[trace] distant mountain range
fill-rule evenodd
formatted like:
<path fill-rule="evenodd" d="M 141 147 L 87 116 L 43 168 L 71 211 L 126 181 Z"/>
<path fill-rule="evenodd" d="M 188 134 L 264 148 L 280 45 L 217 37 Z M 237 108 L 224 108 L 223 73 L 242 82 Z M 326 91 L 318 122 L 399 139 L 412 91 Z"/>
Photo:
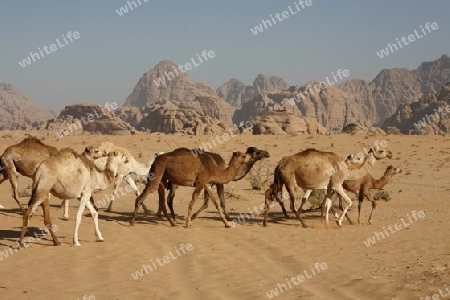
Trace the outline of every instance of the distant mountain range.
<path fill-rule="evenodd" d="M 35 125 L 39 122 L 45 120 L 55 117 L 57 114 L 54 110 L 49 110 L 38 105 L 29 98 L 21 94 L 12 84 L 0 83 L 0 130 L 11 129 L 13 130 L 18 129 L 24 129 Z"/>
<path fill-rule="evenodd" d="M 393 122 L 391 116 L 399 113 L 399 109 L 418 101 L 426 95 L 435 95 L 436 101 L 441 89 L 450 79 L 450 56 L 445 55 L 434 61 L 421 63 L 415 71 L 400 68 L 384 69 L 370 82 L 354 79 L 311 93 L 305 94 L 318 82 L 314 80 L 302 85 L 289 86 L 282 78 L 274 76 L 269 77 L 259 73 L 252 85 L 248 86 L 234 78 L 227 81 L 215 91 L 206 84 L 193 82 L 187 73 L 181 72 L 173 62 L 166 60 L 162 61 L 142 76 L 131 93 L 117 113 L 119 117 L 139 130 L 155 132 L 198 134 L 214 133 L 242 122 L 251 121 L 255 124 L 256 133 L 277 133 L 298 134 L 306 132 L 314 132 L 323 133 L 327 130 L 339 131 L 350 123 L 368 123 L 380 126 L 389 118 L 390 127 L 402 128 L 399 132 L 409 133 L 400 125 Z M 0 116 L 3 116 L 0 129 L 16 129 L 34 124 L 38 121 L 54 117 L 54 112 L 39 107 L 8 84 L 0 84 Z M 436 133 L 436 130 L 424 130 L 417 133 Z M 415 111 L 415 118 L 420 118 L 420 111 Z M 296 127 L 289 124 L 303 124 Z"/>

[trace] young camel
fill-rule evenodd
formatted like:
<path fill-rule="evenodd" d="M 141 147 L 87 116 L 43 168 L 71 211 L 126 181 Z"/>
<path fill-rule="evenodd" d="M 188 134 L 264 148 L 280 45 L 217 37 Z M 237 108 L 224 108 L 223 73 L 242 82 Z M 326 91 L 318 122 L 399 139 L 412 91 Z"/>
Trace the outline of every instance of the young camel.
<path fill-rule="evenodd" d="M 13 197 L 23 212 L 26 211 L 19 200 L 17 179 L 20 174 L 27 177 L 32 178 L 36 170 L 41 162 L 58 153 L 57 148 L 42 143 L 38 138 L 31 136 L 27 137 L 19 143 L 12 145 L 5 149 L 0 158 L 1 169 L 0 174 L 0 184 L 6 180 L 10 181 L 13 193 Z"/>
<path fill-rule="evenodd" d="M 111 153 L 107 159 L 116 161 L 116 163 L 108 163 L 109 169 L 102 171 L 97 169 L 92 161 L 97 157 L 98 152 L 86 147 L 86 150 L 80 155 L 70 149 L 63 149 L 56 155 L 42 162 L 37 169 L 33 177 L 33 184 L 32 195 L 28 204 L 28 207 L 23 216 L 23 223 L 21 235 L 19 243 L 23 247 L 23 242 L 28 223 L 38 205 L 42 206 L 44 214 L 44 223 L 49 230 L 53 239 L 54 245 L 60 245 L 53 231 L 49 211 L 49 207 L 48 194 L 50 193 L 59 198 L 64 199 L 76 198 L 80 199 L 80 203 L 77 214 L 73 238 L 74 245 L 80 246 L 78 239 L 78 229 L 80 225 L 83 212 L 86 206 L 89 210 L 94 220 L 94 224 L 97 241 L 104 241 L 98 226 L 98 214 L 89 200 L 93 192 L 105 189 L 110 185 L 117 173 L 118 166 L 126 161 L 126 156 L 116 153 Z"/>
<path fill-rule="evenodd" d="M 177 149 L 177 150 L 157 156 L 150 170 L 149 177 L 151 180 L 147 181 L 146 187 L 140 196 L 136 198 L 134 214 L 130 222 L 130 226 L 134 226 L 138 209 L 141 204 L 149 194 L 153 193 L 157 188 L 160 194 L 159 203 L 167 217 L 171 221 L 170 217 L 167 214 L 165 203 L 164 190 L 164 184 L 161 182 L 163 178 L 177 185 L 195 187 L 188 210 L 188 215 L 186 219 L 186 227 L 189 227 L 191 219 L 193 205 L 204 188 L 211 198 L 217 209 L 226 227 L 232 227 L 231 223 L 227 221 L 219 204 L 211 189 L 207 184 L 212 183 L 221 184 L 225 184 L 232 180 L 236 175 L 239 169 L 245 162 L 245 154 L 240 152 L 234 152 L 226 169 L 221 168 L 211 156 L 207 154 L 202 154 L 195 156 L 187 149 Z"/>
<path fill-rule="evenodd" d="M 251 158 L 240 167 L 236 175 L 231 181 L 238 181 L 245 177 L 250 171 L 254 164 L 258 161 L 262 159 L 270 157 L 269 153 L 266 151 L 257 149 L 256 147 L 248 147 L 245 154 Z M 169 182 L 168 184 L 169 194 L 167 198 L 167 202 L 170 210 L 172 218 L 175 219 L 175 213 L 173 207 L 173 201 L 175 194 L 175 190 L 179 187 Z M 216 187 L 220 202 L 221 206 L 228 221 L 230 221 L 230 217 L 226 211 L 226 206 L 224 194 L 224 184 L 216 184 Z M 225 160 L 218 154 L 210 152 L 204 152 L 213 158 L 218 166 L 225 169 L 226 165 Z M 194 220 L 202 211 L 208 207 L 209 198 L 207 193 L 205 191 L 203 205 L 193 214 L 191 219 Z M 158 211 L 158 215 L 161 215 L 162 209 L 161 206 Z"/>
<path fill-rule="evenodd" d="M 362 164 L 352 156 L 349 156 L 347 160 L 343 162 L 338 155 L 332 152 L 325 152 L 310 148 L 294 155 L 282 158 L 276 167 L 274 173 L 274 182 L 266 193 L 265 206 L 265 212 L 263 226 L 267 225 L 266 221 L 270 207 L 270 202 L 276 199 L 282 204 L 282 187 L 285 185 L 290 197 L 290 206 L 292 210 L 301 223 L 303 227 L 308 227 L 301 217 L 302 207 L 304 203 L 303 199 L 299 210 L 295 210 L 295 186 L 297 185 L 306 190 L 323 189 L 327 188 L 327 193 L 325 201 L 326 211 L 326 221 L 328 226 L 328 212 L 332 207 L 330 198 L 333 190 L 343 197 L 346 203 L 342 214 L 337 221 L 337 225 L 342 226 L 343 219 L 352 203 L 342 187 L 343 181 L 349 177 L 354 177 L 359 178 L 365 175 L 369 166 L 369 162 L 373 160 L 366 157 Z"/>
<path fill-rule="evenodd" d="M 351 192 L 355 193 L 359 193 L 358 200 L 359 200 L 358 207 L 358 223 L 361 224 L 360 219 L 360 215 L 362 203 L 365 196 L 372 204 L 372 209 L 369 216 L 368 223 L 372 224 L 371 220 L 373 212 L 376 207 L 376 203 L 372 196 L 370 192 L 371 189 L 381 189 L 390 182 L 390 181 L 395 174 L 402 173 L 402 169 L 398 168 L 394 168 L 391 164 L 385 171 L 384 175 L 379 179 L 375 179 L 369 174 L 367 174 L 363 177 L 357 180 L 345 180 L 343 184 L 344 189 Z"/>

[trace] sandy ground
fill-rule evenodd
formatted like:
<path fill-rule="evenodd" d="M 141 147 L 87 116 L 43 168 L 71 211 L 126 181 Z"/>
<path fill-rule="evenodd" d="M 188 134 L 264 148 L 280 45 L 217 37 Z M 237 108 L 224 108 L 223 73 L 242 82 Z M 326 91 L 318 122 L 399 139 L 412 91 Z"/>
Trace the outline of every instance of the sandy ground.
<path fill-rule="evenodd" d="M 442 136 L 392 136 L 336 135 L 332 136 L 237 136 L 213 149 L 228 161 L 233 150 L 244 151 L 249 145 L 268 150 L 271 157 L 262 162 L 261 176 L 266 168 L 272 170 L 281 157 L 294 154 L 309 147 L 335 152 L 342 156 L 363 151 L 363 147 L 377 140 L 386 140 L 395 158 L 379 162 L 370 173 L 379 178 L 389 163 L 404 170 L 385 187 L 392 197 L 392 201 L 378 201 L 371 226 L 366 223 L 371 204 L 363 202 L 363 225 L 350 225 L 346 222 L 341 229 L 333 221 L 328 228 L 320 221 L 320 212 L 305 212 L 304 217 L 310 228 L 303 229 L 290 211 L 291 219 L 285 219 L 278 205 L 271 209 L 268 228 L 262 227 L 262 217 L 257 215 L 234 228 L 225 229 L 217 211 L 211 204 L 188 229 L 183 227 L 192 188 L 180 188 L 175 199 L 175 209 L 177 213 L 177 227 L 171 227 L 167 221 L 153 214 L 148 215 L 140 214 L 134 227 L 127 226 L 134 207 L 135 196 L 129 192 L 115 202 L 113 214 L 100 209 L 99 223 L 105 242 L 95 242 L 92 218 L 86 210 L 79 233 L 81 247 L 72 246 L 73 227 L 78 201 L 72 200 L 70 204 L 71 221 L 61 220 L 60 199 L 51 197 L 51 214 L 61 246 L 55 247 L 48 236 L 25 249 L 17 252 L 7 247 L 17 245 L 22 223 L 21 214 L 12 197 L 9 183 L 0 184 L 1 202 L 7 209 L 0 211 L 0 253 L 9 253 L 8 257 L 2 256 L 0 263 L 0 299 L 84 299 L 138 299 L 269 299 L 270 290 L 284 288 L 274 299 L 412 299 L 434 295 L 440 288 L 445 296 L 446 285 L 450 285 L 449 189 L 450 161 L 450 138 Z M 54 137 L 46 137 L 44 142 L 60 148 L 70 146 L 80 152 L 88 145 L 107 140 L 128 148 L 141 162 L 147 161 L 156 151 L 170 151 L 177 147 L 195 147 L 211 138 L 167 135 L 140 135 L 131 136 L 96 136 L 68 137 L 58 140 Z M 233 219 L 262 204 L 264 199 L 263 190 L 253 190 L 247 179 L 226 185 L 227 206 Z M 363 241 L 401 221 L 401 217 L 409 225 L 367 247 Z M 39 209 L 31 221 L 27 236 L 31 236 L 43 226 L 42 213 Z M 0 133 L 0 150 L 21 140 L 23 135 L 8 136 Z M 135 279 L 132 274 L 154 261 L 156 268 Z M 145 201 L 152 210 L 157 210 L 157 195 L 153 194 Z M 20 191 L 32 184 L 29 178 L 21 178 L 19 182 Z M 425 217 L 409 220 L 413 211 L 424 211 Z M 317 262 L 327 267 L 313 274 L 311 269 Z M 357 201 L 349 215 L 357 220 Z M 98 193 L 94 198 L 101 199 L 105 193 Z M 304 282 L 299 282 L 298 276 L 304 274 Z M 181 250 L 181 244 L 187 245 L 188 250 Z M 22 202 L 26 204 L 29 197 L 22 197 Z M 297 194 L 299 200 L 303 192 L 299 189 Z"/>

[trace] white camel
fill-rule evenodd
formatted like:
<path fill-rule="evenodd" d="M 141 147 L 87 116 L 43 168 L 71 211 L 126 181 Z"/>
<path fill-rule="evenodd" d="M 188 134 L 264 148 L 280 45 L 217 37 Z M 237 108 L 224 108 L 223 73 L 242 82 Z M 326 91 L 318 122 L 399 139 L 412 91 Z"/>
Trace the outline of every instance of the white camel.
<path fill-rule="evenodd" d="M 80 155 L 70 149 L 63 149 L 56 155 L 51 157 L 40 164 L 33 177 L 33 184 L 32 195 L 27 208 L 23 216 L 23 224 L 19 244 L 24 247 L 23 241 L 29 220 L 35 211 L 38 205 L 42 206 L 44 214 L 44 222 L 53 238 L 54 245 L 60 245 L 53 231 L 49 211 L 49 207 L 48 194 L 50 193 L 59 198 L 63 199 L 78 198 L 80 202 L 77 214 L 73 238 L 74 245 L 80 246 L 78 239 L 78 229 L 80 225 L 83 211 L 87 206 L 94 220 L 94 225 L 97 241 L 104 241 L 99 229 L 98 222 L 98 214 L 92 205 L 89 201 L 93 192 L 103 190 L 109 187 L 117 173 L 118 166 L 126 161 L 126 156 L 116 152 L 108 155 L 108 167 L 104 170 L 100 170 L 96 168 L 93 162 L 97 153 L 90 148 L 86 148 L 86 150 Z"/>
<path fill-rule="evenodd" d="M 102 142 L 101 144 L 91 148 L 94 150 L 103 155 L 115 152 L 120 153 L 128 159 L 118 166 L 116 175 L 114 178 L 112 194 L 116 195 L 120 185 L 124 178 L 137 197 L 140 195 L 140 192 L 131 176 L 133 173 L 139 176 L 147 176 L 156 156 L 164 153 L 162 152 L 157 152 L 154 157 L 149 160 L 145 165 L 137 161 L 126 148 L 116 146 L 110 142 Z M 101 157 L 94 160 L 95 166 L 100 170 L 106 170 L 108 157 Z M 63 200 L 62 204 L 65 211 L 64 216 L 68 215 L 69 200 Z M 109 204 L 106 212 L 112 212 L 112 207 L 115 197 L 109 197 Z M 145 213 L 149 213 L 150 211 L 144 203 L 141 203 Z"/>

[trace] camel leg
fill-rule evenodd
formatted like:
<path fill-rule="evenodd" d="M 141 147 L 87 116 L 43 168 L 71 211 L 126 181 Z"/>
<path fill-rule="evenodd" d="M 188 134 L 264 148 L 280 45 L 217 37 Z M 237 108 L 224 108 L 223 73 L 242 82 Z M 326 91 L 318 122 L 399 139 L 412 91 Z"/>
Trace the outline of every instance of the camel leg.
<path fill-rule="evenodd" d="M 205 185 L 197 185 L 192 195 L 192 198 L 189 204 L 188 209 L 188 214 L 186 218 L 186 222 L 185 227 L 188 228 L 189 228 L 192 214 L 192 209 L 195 202 L 199 196 Z"/>
<path fill-rule="evenodd" d="M 330 197 L 326 197 L 324 201 L 324 204 L 322 209 L 322 213 L 323 213 L 325 209 L 325 213 L 326 225 L 328 228 L 329 224 L 329 212 L 332 207 L 333 207 L 331 199 L 328 198 Z"/>
<path fill-rule="evenodd" d="M 302 202 L 299 208 L 300 211 L 301 208 L 310 196 L 310 194 L 311 194 L 313 190 L 306 190 L 302 198 Z"/>
<path fill-rule="evenodd" d="M 342 212 L 343 211 L 342 202 L 343 201 L 342 197 L 338 194 L 339 204 L 339 208 Z M 350 214 L 346 214 L 346 217 L 347 219 L 351 226 L 352 225 L 354 224 L 349 215 Z M 337 215 L 337 214 L 334 208 L 334 205 L 332 208 L 332 213 L 334 213 L 336 217 Z M 336 218 L 338 218 L 337 216 Z"/>
<path fill-rule="evenodd" d="M 361 225 L 361 219 L 360 221 L 361 211 L 362 205 L 364 198 L 363 194 L 360 191 L 358 198 L 358 224 Z"/>
<path fill-rule="evenodd" d="M 28 204 L 28 207 L 23 214 L 23 222 L 21 234 L 19 241 L 19 245 L 23 248 L 25 247 L 23 241 L 27 230 L 28 224 L 38 205 L 40 205 L 38 201 L 32 201 L 37 198 L 32 196 Z"/>
<path fill-rule="evenodd" d="M 49 207 L 49 202 L 47 198 L 41 205 L 43 210 L 44 218 L 44 223 L 51 235 L 53 240 L 54 245 L 57 246 L 61 245 L 53 231 L 52 224 L 50 216 Z"/>
<path fill-rule="evenodd" d="M 8 176 L 12 189 L 12 191 L 13 195 L 12 195 L 16 202 L 19 206 L 23 213 L 24 211 L 25 213 L 25 209 L 24 207 L 21 203 L 19 199 L 18 188 L 18 184 L 17 180 L 18 174 L 15 170 L 10 170 L 10 168 L 5 168 L 5 170 Z"/>
<path fill-rule="evenodd" d="M 90 201 L 90 202 L 95 210 L 98 211 L 99 210 L 95 203 L 93 196 L 91 194 Z"/>
<path fill-rule="evenodd" d="M 112 206 L 115 199 L 114 195 L 115 196 L 118 196 L 118 194 L 117 192 L 120 185 L 123 179 L 122 177 L 118 176 L 114 179 L 113 189 L 112 194 L 109 200 L 109 204 L 107 210 L 105 211 L 110 212 L 112 212 Z"/>
<path fill-rule="evenodd" d="M 216 207 L 216 208 L 219 212 L 219 214 L 222 219 L 224 223 L 226 228 L 232 227 L 235 224 L 233 224 L 227 220 L 227 219 L 224 212 L 223 213 L 222 208 L 220 205 L 219 201 L 214 194 L 214 193 L 210 187 L 206 185 L 205 185 L 204 189 L 206 191 Z"/>
<path fill-rule="evenodd" d="M 86 206 L 89 210 L 94 220 L 94 225 L 96 238 L 97 242 L 103 242 L 104 240 L 101 233 L 99 229 L 98 218 L 98 213 L 95 209 L 92 203 L 92 201 L 87 201 L 86 204 Z M 92 199 L 92 195 L 90 198 Z"/>
<path fill-rule="evenodd" d="M 293 211 L 297 218 L 301 223 L 304 228 L 307 228 L 308 226 L 303 220 L 301 216 L 301 211 L 299 212 L 296 210 L 295 205 L 295 196 L 294 185 L 292 184 L 286 184 L 286 187 L 288 191 L 290 198 L 290 207 L 292 211 Z"/>
<path fill-rule="evenodd" d="M 132 217 L 130 221 L 130 226 L 134 226 L 139 207 L 140 207 L 142 203 L 146 198 L 147 196 L 156 191 L 156 179 L 147 182 L 146 186 L 141 194 L 136 198 L 135 203 L 135 209 Z M 159 182 L 158 185 L 159 187 Z"/>
<path fill-rule="evenodd" d="M 224 184 L 216 184 L 216 187 L 220 202 L 220 204 L 222 208 L 224 213 L 227 220 L 230 221 L 231 219 L 228 214 L 226 210 L 226 205 L 224 193 Z"/>
<path fill-rule="evenodd" d="M 0 184 L 4 182 L 5 181 L 7 177 L 6 178 L 6 174 L 7 173 L 3 172 L 4 167 L 0 164 Z M 0 204 L 0 209 L 4 209 L 5 208 L 4 206 Z"/>
<path fill-rule="evenodd" d="M 301 203 L 298 209 L 299 213 L 302 213 L 303 211 L 303 205 L 306 203 L 307 199 L 306 197 L 302 197 Z"/>
<path fill-rule="evenodd" d="M 168 216 L 167 209 L 165 203 L 165 188 L 163 184 L 161 183 L 160 182 L 158 189 L 159 203 L 159 207 L 162 208 L 163 213 L 167 219 L 170 223 L 172 227 L 175 227 L 176 225 L 169 215 Z"/>
<path fill-rule="evenodd" d="M 365 195 L 372 204 L 372 209 L 370 213 L 368 221 L 369 225 L 372 225 L 372 223 L 371 221 L 374 210 L 375 209 L 377 205 L 375 200 L 373 199 L 371 193 L 370 195 L 370 191 L 365 191 L 364 195 Z"/>
<path fill-rule="evenodd" d="M 346 207 L 345 205 L 342 215 L 339 218 L 337 222 L 339 226 L 342 226 L 342 221 L 348 210 L 350 208 L 352 204 L 351 198 L 346 194 L 342 186 L 343 185 L 339 185 L 335 187 L 335 191 L 340 195 L 342 196 L 346 203 Z"/>
<path fill-rule="evenodd" d="M 331 186 L 328 186 L 326 191 L 326 195 L 321 205 L 322 206 L 321 215 L 321 220 L 323 223 L 325 211 L 326 213 L 326 217 L 325 215 L 326 223 L 327 228 L 328 226 L 329 217 L 328 215 L 330 211 L 335 217 L 337 220 L 339 217 L 334 207 L 331 199 L 333 192 Z"/>
<path fill-rule="evenodd" d="M 68 220 L 70 219 L 69 214 L 69 199 L 64 199 L 63 201 L 62 199 L 61 207 L 63 207 L 64 211 L 63 219 L 67 221 Z"/>
<path fill-rule="evenodd" d="M 78 240 L 78 231 L 81 221 L 82 215 L 86 206 L 89 201 L 90 195 L 86 194 L 88 193 L 83 192 L 81 197 L 79 206 L 76 217 L 75 227 L 73 237 L 73 242 L 75 246 L 79 246 L 81 245 Z M 95 222 L 95 216 L 94 218 L 94 224 Z"/>
<path fill-rule="evenodd" d="M 171 185 L 167 199 L 167 203 L 169 207 L 171 213 L 172 219 L 176 220 L 175 219 L 176 215 L 174 211 L 173 204 L 174 199 L 175 195 L 175 190 L 177 189 L 173 186 L 175 185 Z M 157 212 L 160 214 L 160 211 Z"/>
<path fill-rule="evenodd" d="M 208 207 L 209 197 L 207 193 L 206 192 L 205 190 L 204 197 L 204 201 L 202 206 L 193 214 L 192 219 L 193 221 L 196 217 L 197 219 L 198 214 L 202 212 L 202 211 Z"/>
<path fill-rule="evenodd" d="M 27 232 L 27 228 L 30 218 L 31 218 L 31 214 L 32 206 L 29 206 L 27 210 L 23 213 L 23 222 L 22 229 L 20 237 L 19 242 L 20 247 L 24 248 L 25 246 L 23 242 L 25 235 L 26 230 Z"/>
<path fill-rule="evenodd" d="M 289 214 L 288 216 L 283 200 L 284 199 L 277 199 L 277 201 L 280 205 L 282 210 L 285 217 L 285 218 L 289 218 Z"/>
<path fill-rule="evenodd" d="M 267 225 L 267 219 L 270 208 L 270 205 L 273 199 L 273 197 L 274 191 L 272 185 L 270 188 L 265 191 L 265 200 L 264 215 L 263 226 L 266 227 Z M 282 203 L 282 198 L 281 201 Z"/>

